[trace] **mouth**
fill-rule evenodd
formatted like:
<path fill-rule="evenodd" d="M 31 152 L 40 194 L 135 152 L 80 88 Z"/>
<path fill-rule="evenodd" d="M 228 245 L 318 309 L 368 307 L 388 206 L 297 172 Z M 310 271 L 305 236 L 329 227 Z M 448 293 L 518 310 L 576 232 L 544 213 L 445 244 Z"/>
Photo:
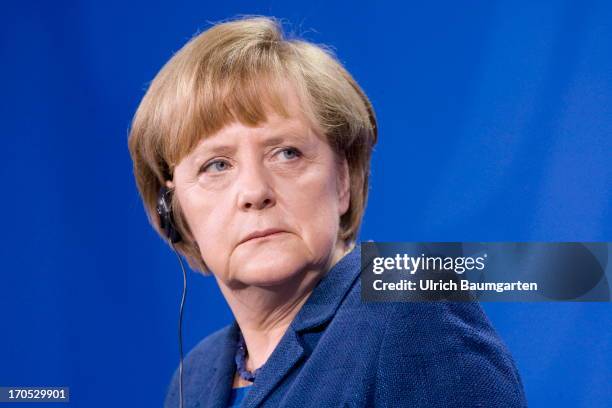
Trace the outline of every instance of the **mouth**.
<path fill-rule="evenodd" d="M 268 229 L 254 232 L 248 235 L 240 241 L 239 245 L 244 243 L 262 239 L 279 235 L 286 232 L 286 231 L 280 229 L 276 229 Z"/>

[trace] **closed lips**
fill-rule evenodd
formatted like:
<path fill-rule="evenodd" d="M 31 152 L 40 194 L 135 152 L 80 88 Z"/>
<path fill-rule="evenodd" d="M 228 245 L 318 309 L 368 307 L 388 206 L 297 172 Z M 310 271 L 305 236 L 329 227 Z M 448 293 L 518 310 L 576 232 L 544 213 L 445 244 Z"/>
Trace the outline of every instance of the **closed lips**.
<path fill-rule="evenodd" d="M 252 239 L 263 237 L 277 233 L 284 232 L 286 232 L 280 229 L 266 229 L 268 230 L 256 231 L 248 235 L 243 239 L 240 242 L 240 244 Z"/>

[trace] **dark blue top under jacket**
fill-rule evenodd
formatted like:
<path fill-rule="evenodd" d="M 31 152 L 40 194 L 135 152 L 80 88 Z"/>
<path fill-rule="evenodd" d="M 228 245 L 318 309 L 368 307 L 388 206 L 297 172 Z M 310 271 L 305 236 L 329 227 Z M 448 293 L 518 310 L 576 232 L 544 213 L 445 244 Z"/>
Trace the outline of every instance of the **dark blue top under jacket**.
<path fill-rule="evenodd" d="M 321 279 L 269 358 L 259 371 L 256 380 L 242 403 L 242 407 L 461 407 L 525 407 L 526 403 L 522 383 L 512 358 L 478 303 L 439 302 L 406 302 L 364 303 L 361 299 L 360 261 L 361 251 L 359 245 L 346 255 Z M 230 399 L 234 374 L 238 327 L 235 322 L 205 338 L 189 352 L 184 361 L 184 408 L 227 407 Z M 165 408 L 179 407 L 177 370 L 172 379 L 165 401 Z"/>

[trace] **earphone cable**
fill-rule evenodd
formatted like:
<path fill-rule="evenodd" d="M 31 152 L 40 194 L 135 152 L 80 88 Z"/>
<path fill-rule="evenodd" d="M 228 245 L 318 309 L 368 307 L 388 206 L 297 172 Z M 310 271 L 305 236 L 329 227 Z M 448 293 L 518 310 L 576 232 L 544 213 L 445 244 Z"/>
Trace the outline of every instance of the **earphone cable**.
<path fill-rule="evenodd" d="M 178 252 L 175 248 L 173 244 L 170 239 L 170 244 L 177 257 L 182 270 L 183 278 L 183 289 L 179 313 L 178 329 L 179 351 L 180 360 L 179 361 L 179 407 L 183 408 L 183 352 L 182 329 L 183 311 L 186 298 L 187 288 L 187 282 L 186 271 L 184 266 L 183 261 Z"/>

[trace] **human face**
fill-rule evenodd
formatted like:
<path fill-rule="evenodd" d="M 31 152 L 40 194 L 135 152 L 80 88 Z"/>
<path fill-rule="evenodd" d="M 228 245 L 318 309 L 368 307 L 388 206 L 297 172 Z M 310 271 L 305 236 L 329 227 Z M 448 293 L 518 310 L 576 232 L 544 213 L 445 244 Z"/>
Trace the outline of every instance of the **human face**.
<path fill-rule="evenodd" d="M 324 273 L 339 245 L 337 241 L 340 216 L 347 211 L 349 204 L 349 175 L 346 160 L 339 163 L 334 153 L 319 131 L 314 130 L 297 109 L 297 98 L 293 95 L 289 98 L 288 107 L 291 114 L 289 119 L 269 112 L 266 122 L 256 127 L 249 127 L 237 122 L 228 125 L 204 140 L 175 167 L 173 183 L 175 188 L 174 198 L 178 199 L 184 216 L 199 246 L 203 260 L 215 276 L 229 286 L 236 285 L 273 286 L 297 279 L 306 271 L 319 270 Z"/>

